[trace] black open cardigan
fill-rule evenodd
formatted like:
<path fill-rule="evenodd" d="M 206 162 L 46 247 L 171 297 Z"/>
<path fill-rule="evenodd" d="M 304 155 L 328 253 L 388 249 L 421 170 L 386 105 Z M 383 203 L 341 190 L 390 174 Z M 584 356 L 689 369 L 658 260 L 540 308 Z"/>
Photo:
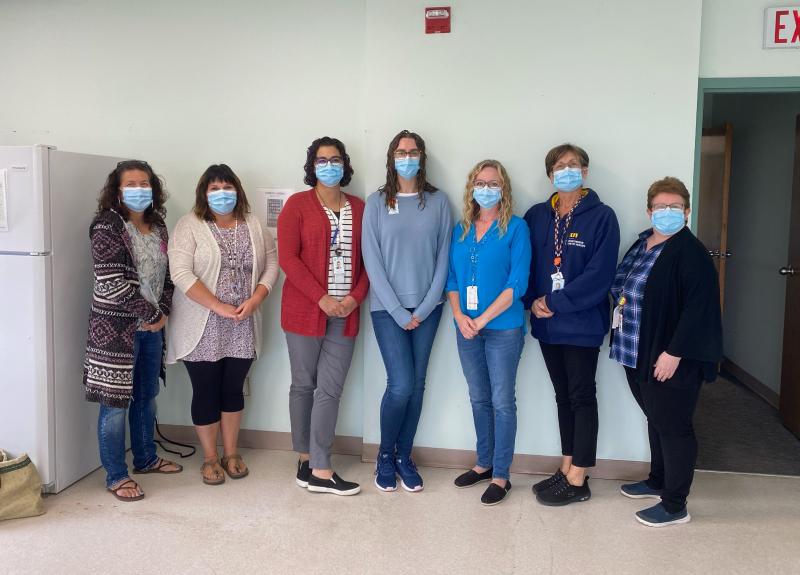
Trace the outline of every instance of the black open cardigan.
<path fill-rule="evenodd" d="M 687 227 L 666 241 L 662 251 L 651 270 L 645 285 L 640 328 L 637 369 L 639 381 L 654 381 L 654 366 L 662 351 L 682 359 L 679 370 L 689 362 L 696 362 L 701 365 L 705 382 L 711 382 L 717 378 L 718 364 L 722 357 L 722 330 L 718 275 L 707 249 L 692 233 Z"/>

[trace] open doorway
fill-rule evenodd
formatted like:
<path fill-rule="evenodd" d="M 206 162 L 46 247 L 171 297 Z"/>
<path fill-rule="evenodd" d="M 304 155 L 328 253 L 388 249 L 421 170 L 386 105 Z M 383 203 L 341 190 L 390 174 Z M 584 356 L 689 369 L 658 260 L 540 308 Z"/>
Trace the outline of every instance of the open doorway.
<path fill-rule="evenodd" d="M 738 90 L 729 82 L 725 89 L 701 89 L 698 120 L 702 120 L 702 133 L 698 143 L 694 200 L 696 208 L 695 229 L 699 238 L 706 244 L 719 271 L 723 309 L 724 358 L 719 381 L 703 389 L 694 422 L 700 446 L 697 469 L 800 476 L 800 264 L 800 78 L 796 87 L 771 91 L 768 86 Z"/>

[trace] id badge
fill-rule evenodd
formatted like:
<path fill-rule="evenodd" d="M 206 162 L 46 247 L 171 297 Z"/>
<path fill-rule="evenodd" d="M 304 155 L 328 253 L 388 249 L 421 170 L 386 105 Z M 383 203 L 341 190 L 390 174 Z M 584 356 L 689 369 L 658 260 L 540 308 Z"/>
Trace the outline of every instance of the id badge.
<path fill-rule="evenodd" d="M 467 287 L 467 310 L 474 311 L 478 310 L 478 297 L 477 286 L 473 285 Z"/>
<path fill-rule="evenodd" d="M 345 282 L 345 271 L 344 256 L 334 256 L 332 262 L 333 260 L 334 283 L 340 284 Z"/>
<path fill-rule="evenodd" d="M 552 283 L 552 292 L 554 292 L 563 289 L 565 285 L 564 275 L 559 271 L 551 275 Z"/>
<path fill-rule="evenodd" d="M 622 310 L 622 306 L 618 305 L 614 307 L 612 317 L 612 329 L 616 330 L 617 329 L 621 328 L 622 324 L 623 313 Z"/>
<path fill-rule="evenodd" d="M 395 201 L 395 205 L 393 206 L 388 206 L 388 214 L 390 215 L 394 215 L 399 214 L 399 202 Z"/>

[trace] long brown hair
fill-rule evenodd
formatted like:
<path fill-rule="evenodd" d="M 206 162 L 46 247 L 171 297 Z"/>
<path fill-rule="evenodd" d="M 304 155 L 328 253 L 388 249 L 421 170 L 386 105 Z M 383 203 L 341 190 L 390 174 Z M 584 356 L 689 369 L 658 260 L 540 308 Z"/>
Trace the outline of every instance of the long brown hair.
<path fill-rule="evenodd" d="M 139 160 L 126 160 L 118 163 L 115 169 L 110 172 L 98 198 L 97 214 L 109 209 L 113 210 L 120 214 L 126 222 L 130 219 L 130 211 L 121 199 L 121 183 L 124 172 L 132 170 L 140 170 L 147 174 L 152 191 L 153 200 L 151 205 L 144 212 L 143 219 L 148 224 L 159 224 L 164 225 L 164 219 L 166 215 L 166 209 L 164 205 L 168 196 L 162 179 L 156 174 L 147 162 Z"/>
<path fill-rule="evenodd" d="M 499 207 L 498 226 L 501 236 L 505 234 L 509 222 L 513 214 L 513 200 L 511 194 L 511 180 L 503 165 L 497 160 L 488 159 L 477 163 L 467 177 L 463 199 L 463 209 L 461 222 L 462 226 L 461 242 L 465 239 L 474 221 L 480 213 L 480 206 L 473 198 L 473 187 L 474 179 L 480 171 L 487 167 L 493 167 L 497 169 L 501 185 L 501 197 Z"/>
<path fill-rule="evenodd" d="M 215 182 L 220 182 L 233 185 L 236 190 L 237 196 L 237 202 L 231 214 L 237 219 L 244 219 L 245 215 L 250 212 L 250 207 L 244 190 L 240 180 L 229 166 L 225 164 L 219 164 L 217 165 L 211 165 L 203 174 L 198 182 L 196 189 L 196 198 L 193 210 L 196 216 L 207 221 L 214 221 L 214 215 L 208 204 L 207 195 L 207 190 L 209 185 Z"/>
<path fill-rule="evenodd" d="M 432 193 L 437 191 L 438 189 L 427 181 L 426 176 L 426 162 L 425 143 L 422 137 L 415 133 L 407 130 L 402 130 L 393 138 L 388 147 L 386 167 L 387 169 L 385 184 L 379 188 L 380 192 L 385 195 L 385 202 L 388 207 L 395 207 L 396 196 L 399 190 L 397 179 L 398 177 L 394 162 L 394 155 L 399 145 L 400 140 L 404 138 L 413 138 L 420 153 L 420 167 L 416 177 L 416 185 L 420 208 L 425 206 L 424 192 Z"/>

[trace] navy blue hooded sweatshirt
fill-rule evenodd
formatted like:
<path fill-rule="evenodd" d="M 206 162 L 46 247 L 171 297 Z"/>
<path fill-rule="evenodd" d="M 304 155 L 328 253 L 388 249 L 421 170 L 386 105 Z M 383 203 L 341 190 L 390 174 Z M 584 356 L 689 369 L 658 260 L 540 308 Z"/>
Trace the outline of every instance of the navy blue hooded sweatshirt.
<path fill-rule="evenodd" d="M 615 275 L 619 252 L 620 236 L 618 221 L 613 210 L 601 202 L 595 191 L 588 189 L 573 213 L 571 225 L 564 238 L 561 271 L 565 280 L 564 288 L 553 293 L 551 275 L 557 271 L 554 265 L 554 212 L 555 192 L 546 202 L 535 205 L 529 209 L 524 218 L 530 229 L 532 256 L 528 291 L 522 299 L 525 308 L 529 309 L 535 299 L 545 295 L 547 306 L 555 314 L 550 319 L 538 319 L 531 313 L 532 336 L 541 342 L 552 344 L 564 344 L 587 347 L 600 347 L 610 327 L 610 307 L 609 291 Z"/>

